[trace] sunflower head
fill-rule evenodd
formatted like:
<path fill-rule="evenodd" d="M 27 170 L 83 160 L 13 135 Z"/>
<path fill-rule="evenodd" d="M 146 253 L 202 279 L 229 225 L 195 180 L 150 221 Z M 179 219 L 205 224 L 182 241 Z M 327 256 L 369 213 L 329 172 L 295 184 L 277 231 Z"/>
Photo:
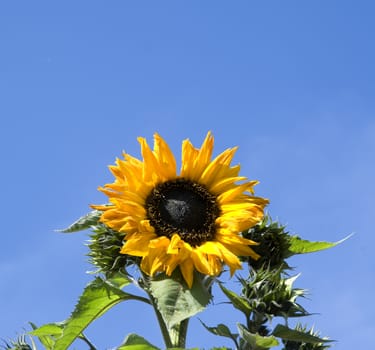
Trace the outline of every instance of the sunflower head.
<path fill-rule="evenodd" d="M 122 235 L 124 241 L 119 253 L 140 258 L 140 268 L 151 277 L 159 272 L 170 276 L 176 268 L 179 268 L 188 286 L 192 286 L 194 269 L 204 275 L 215 276 L 221 273 L 224 264 L 229 266 L 231 274 L 242 266 L 238 256 L 250 256 L 255 260 L 260 256 L 250 247 L 256 244 L 253 240 L 243 237 L 240 232 L 251 228 L 263 218 L 263 212 L 268 200 L 254 196 L 253 187 L 258 183 L 239 175 L 240 165 L 230 166 L 237 148 L 228 149 L 212 159 L 214 138 L 209 131 L 200 148 L 195 148 L 188 139 L 182 142 L 182 165 L 178 173 L 174 156 L 167 144 L 158 134 L 154 134 L 154 146 L 152 150 L 143 137 L 138 139 L 141 145 L 142 161 L 125 153 L 110 169 L 115 177 L 115 181 L 99 189 L 109 197 L 109 205 L 104 206 L 96 205 L 91 207 L 102 211 L 100 221 L 108 227 Z"/>
<path fill-rule="evenodd" d="M 306 316 L 310 314 L 297 302 L 298 298 L 306 295 L 306 290 L 297 288 L 293 288 L 293 284 L 298 276 L 288 277 L 281 273 L 281 269 L 272 269 L 264 268 L 257 270 L 251 270 L 248 278 L 246 279 L 238 278 L 242 285 L 242 294 L 247 300 L 254 312 L 265 315 L 265 319 L 271 319 L 278 316 L 283 317 L 293 317 Z"/>
<path fill-rule="evenodd" d="M 291 255 L 289 250 L 291 237 L 285 229 L 285 226 L 281 226 L 278 222 L 273 222 L 269 216 L 265 216 L 263 220 L 248 230 L 242 232 L 243 237 L 258 242 L 258 246 L 254 247 L 255 252 L 260 255 L 260 259 L 254 259 L 250 256 L 245 259 L 253 269 L 258 270 L 262 268 L 279 269 L 288 269 L 289 266 L 285 260 Z"/>
<path fill-rule="evenodd" d="M 103 272 L 107 278 L 110 278 L 117 273 L 127 273 L 126 269 L 129 265 L 138 264 L 140 259 L 139 257 L 122 254 L 119 253 L 123 244 L 123 234 L 116 231 L 99 222 L 92 227 L 92 234 L 90 235 L 90 239 L 88 243 L 89 251 L 88 255 L 92 264 L 97 267 L 97 272 Z"/>

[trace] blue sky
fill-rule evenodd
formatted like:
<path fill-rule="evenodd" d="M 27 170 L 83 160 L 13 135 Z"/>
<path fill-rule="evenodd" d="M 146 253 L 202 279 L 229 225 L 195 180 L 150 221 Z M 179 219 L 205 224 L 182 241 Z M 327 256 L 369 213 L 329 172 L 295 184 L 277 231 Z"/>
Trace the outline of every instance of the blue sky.
<path fill-rule="evenodd" d="M 89 211 L 89 204 L 106 200 L 96 187 L 113 180 L 107 168 L 122 151 L 140 156 L 136 136 L 145 136 L 151 141 L 153 132 L 159 132 L 179 156 L 182 139 L 189 138 L 198 146 L 209 129 L 214 133 L 216 155 L 228 147 L 239 146 L 235 161 L 241 164 L 241 174 L 261 181 L 255 193 L 270 199 L 269 214 L 306 239 L 336 241 L 355 231 L 351 239 L 329 251 L 293 258 L 292 263 L 302 275 L 296 284 L 311 291 L 310 299 L 303 301 L 305 308 L 318 315 L 304 320 L 337 341 L 336 349 L 368 348 L 375 330 L 373 297 L 375 265 L 372 250 L 375 240 L 372 227 L 374 213 L 375 89 L 374 4 L 370 1 L 234 1 L 21 1 L 15 0 L 0 3 L 0 100 L 1 214 L 0 299 L 0 338 L 12 338 L 32 321 L 38 325 L 67 318 L 84 286 L 93 278 L 85 272 L 93 268 L 86 261 L 88 232 L 65 236 L 55 232 Z M 162 345 L 151 311 L 125 302 L 91 326 L 86 333 L 100 349 L 115 347 L 130 331 L 142 334 L 157 345 Z M 189 346 L 231 345 L 222 339 L 208 335 L 195 320 L 191 327 Z M 239 317 L 221 305 L 199 315 L 209 325 L 225 321 L 233 327 Z M 85 348 L 77 342 L 75 349 Z"/>

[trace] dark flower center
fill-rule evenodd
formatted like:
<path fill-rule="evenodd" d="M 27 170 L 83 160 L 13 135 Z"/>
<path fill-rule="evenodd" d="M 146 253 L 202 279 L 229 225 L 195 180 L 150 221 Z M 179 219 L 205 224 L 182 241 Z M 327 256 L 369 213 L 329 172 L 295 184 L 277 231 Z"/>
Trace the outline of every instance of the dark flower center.
<path fill-rule="evenodd" d="M 152 190 L 146 200 L 147 217 L 154 228 L 158 236 L 166 236 L 170 238 L 176 233 L 186 242 L 193 246 L 197 246 L 203 243 L 214 239 L 216 230 L 215 221 L 220 214 L 220 210 L 216 201 L 216 197 L 212 194 L 202 185 L 192 181 L 181 178 L 159 184 Z"/>

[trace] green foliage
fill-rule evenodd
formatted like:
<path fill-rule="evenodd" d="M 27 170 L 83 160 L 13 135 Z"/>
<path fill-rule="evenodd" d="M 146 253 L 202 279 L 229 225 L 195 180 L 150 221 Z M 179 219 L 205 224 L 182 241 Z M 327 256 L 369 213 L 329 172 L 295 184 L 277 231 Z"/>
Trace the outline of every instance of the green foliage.
<path fill-rule="evenodd" d="M 71 233 L 89 229 L 98 223 L 101 216 L 102 212 L 97 210 L 94 210 L 89 213 L 81 217 L 68 227 L 64 229 L 57 231 L 64 233 Z"/>
<path fill-rule="evenodd" d="M 244 314 L 246 319 L 246 325 L 242 324 L 237 324 L 239 334 L 232 333 L 226 325 L 221 324 L 216 327 L 209 327 L 202 323 L 203 325 L 210 333 L 231 338 L 235 343 L 238 350 L 262 350 L 271 348 L 280 344 L 278 337 L 282 341 L 285 346 L 284 350 L 322 350 L 328 348 L 327 339 L 321 338 L 309 331 L 300 327 L 295 329 L 291 329 L 284 325 L 278 324 L 272 331 L 266 323 L 279 315 L 286 320 L 291 317 L 298 317 L 310 315 L 297 301 L 298 297 L 304 296 L 305 291 L 297 288 L 293 288 L 293 284 L 298 276 L 289 277 L 284 275 L 283 270 L 259 269 L 258 271 L 250 270 L 248 279 L 238 278 L 242 286 L 241 296 L 220 284 L 221 289 L 228 298 L 233 306 Z"/>
<path fill-rule="evenodd" d="M 37 336 L 46 347 L 55 350 L 64 350 L 68 348 L 72 342 L 78 338 L 86 340 L 82 333 L 89 324 L 102 315 L 111 308 L 121 302 L 128 300 L 139 300 L 148 302 L 148 300 L 138 296 L 127 293 L 120 289 L 129 284 L 130 282 L 127 278 L 118 275 L 112 280 L 104 280 L 98 277 L 85 288 L 70 318 L 61 323 L 49 324 L 40 327 L 32 331 L 31 334 Z"/>
<path fill-rule="evenodd" d="M 255 313 L 262 314 L 268 319 L 278 316 L 285 317 L 295 317 L 306 316 L 309 314 L 301 305 L 296 302 L 297 298 L 304 296 L 306 291 L 298 288 L 293 288 L 293 284 L 298 276 L 290 277 L 284 277 L 279 270 L 261 269 L 256 271 L 252 269 L 249 273 L 249 277 L 247 280 L 240 278 L 239 279 L 242 285 L 242 293 Z"/>
<path fill-rule="evenodd" d="M 40 337 L 47 336 L 51 336 L 58 337 L 62 335 L 65 324 L 64 322 L 59 322 L 61 323 L 52 323 L 46 324 L 38 328 L 33 324 L 31 322 L 32 327 L 34 330 L 30 332 L 28 332 L 32 335 Z"/>
<path fill-rule="evenodd" d="M 147 341 L 147 340 L 140 336 L 136 334 L 133 333 L 128 335 L 124 341 L 120 346 L 115 349 L 118 350 L 158 350 L 160 349 L 156 347 Z"/>
<path fill-rule="evenodd" d="M 232 333 L 228 327 L 224 324 L 219 324 L 215 327 L 209 327 L 204 323 L 201 321 L 200 321 L 203 326 L 211 333 L 215 335 L 217 335 L 225 337 L 232 339 L 236 339 L 238 336 L 238 334 L 236 333 Z"/>
<path fill-rule="evenodd" d="M 297 342 L 301 342 L 313 344 L 318 344 L 326 342 L 329 342 L 329 340 L 325 340 L 318 337 L 307 332 L 301 330 L 291 329 L 286 326 L 278 324 L 275 328 L 272 333 L 272 334 L 285 340 L 291 340 Z"/>
<path fill-rule="evenodd" d="M 290 240 L 289 254 L 291 255 L 298 254 L 302 254 L 316 252 L 327 249 L 331 248 L 343 242 L 351 236 L 349 236 L 337 242 L 329 242 L 321 241 L 313 242 L 306 240 L 304 240 L 297 236 L 293 236 Z"/>
<path fill-rule="evenodd" d="M 117 304 L 123 301 L 131 299 L 137 299 L 132 295 L 124 292 L 114 284 L 113 284 L 98 277 L 86 287 L 75 308 L 70 318 L 67 320 L 63 330 L 62 336 L 56 340 L 54 350 L 64 350 L 78 337 L 89 324 Z M 128 280 L 124 279 L 123 285 L 128 284 Z"/>
<path fill-rule="evenodd" d="M 337 242 L 330 242 L 320 241 L 314 242 L 302 239 L 295 235 L 290 235 L 285 226 L 281 226 L 278 222 L 273 222 L 269 216 L 265 216 L 263 220 L 252 228 L 241 233 L 246 238 L 253 240 L 260 244 L 257 246 L 252 246 L 252 249 L 260 255 L 259 259 L 255 260 L 250 257 L 242 258 L 242 260 L 246 260 L 253 269 L 257 270 L 266 267 L 270 269 L 289 269 L 286 259 L 294 255 L 316 252 L 334 247 L 349 238 L 349 236 Z"/>
<path fill-rule="evenodd" d="M 262 336 L 256 333 L 251 333 L 243 324 L 238 324 L 237 326 L 242 339 L 240 347 L 241 349 L 262 350 L 271 348 L 280 344 L 274 336 Z"/>
<path fill-rule="evenodd" d="M 115 305 L 127 300 L 138 300 L 149 304 L 154 308 L 166 346 L 170 350 L 184 350 L 188 321 L 191 317 L 204 310 L 211 300 L 211 286 L 215 279 L 195 272 L 193 285 L 190 290 L 177 267 L 171 277 L 161 273 L 151 278 L 140 273 L 137 281 L 128 274 L 127 268 L 131 265 L 140 266 L 140 258 L 120 253 L 125 234 L 110 229 L 99 221 L 102 212 L 95 210 L 79 219 L 67 228 L 61 231 L 66 233 L 89 229 L 93 230 L 88 244 L 90 261 L 104 274 L 104 278 L 96 277 L 84 290 L 71 316 L 63 322 L 46 324 L 38 328 L 30 322 L 33 329 L 29 334 L 37 338 L 46 350 L 66 350 L 77 338 L 85 341 L 91 350 L 96 349 L 83 333 L 88 326 Z M 318 334 L 299 325 L 292 329 L 287 326 L 289 318 L 310 315 L 300 304 L 298 299 L 307 293 L 304 289 L 294 288 L 293 285 L 298 276 L 290 276 L 285 272 L 290 269 L 286 259 L 294 255 L 315 252 L 333 247 L 342 242 L 311 242 L 289 234 L 284 227 L 267 217 L 260 223 L 248 231 L 242 233 L 244 237 L 257 241 L 260 245 L 251 247 L 262 256 L 256 261 L 246 257 L 240 258 L 248 263 L 249 273 L 246 278 L 237 276 L 241 289 L 240 293 L 228 289 L 221 281 L 219 286 L 233 307 L 243 314 L 245 322 L 237 324 L 237 332 L 232 332 L 228 326 L 222 323 L 212 327 L 201 322 L 205 329 L 211 333 L 232 340 L 237 350 L 266 350 L 282 344 L 285 350 L 323 350 L 330 347 L 330 340 L 322 338 Z M 157 350 L 160 349 L 139 335 L 129 334 L 121 345 L 115 350 Z M 36 350 L 34 343 L 28 344 L 23 336 L 14 341 L 5 342 L 4 349 L 11 350 Z M 122 289 L 133 282 L 147 293 L 148 298 L 128 293 Z M 272 325 L 270 321 L 279 316 L 285 320 L 285 324 Z M 225 347 L 217 347 L 210 350 L 229 350 Z"/>
<path fill-rule="evenodd" d="M 239 335 L 240 334 L 234 333 L 232 333 L 228 327 L 224 324 L 218 324 L 218 325 L 214 327 L 210 327 L 200 320 L 201 324 L 206 328 L 206 330 L 213 334 L 231 339 L 235 344 L 236 347 L 238 347 L 237 339 Z"/>
<path fill-rule="evenodd" d="M 37 326 L 32 323 L 30 323 L 33 329 L 34 330 L 28 333 L 32 335 L 37 336 L 42 345 L 44 346 L 46 350 L 52 350 L 56 341 L 56 339 L 62 335 L 63 330 L 64 326 L 64 322 L 59 322 L 61 323 L 52 323 L 46 324 L 38 328 Z"/>
<path fill-rule="evenodd" d="M 65 233 L 70 233 L 84 230 L 91 229 L 90 239 L 88 243 L 89 251 L 88 255 L 92 264 L 97 267 L 97 271 L 105 274 L 106 278 L 111 278 L 119 272 L 127 273 L 125 268 L 132 264 L 139 264 L 140 258 L 120 253 L 120 250 L 123 245 L 124 238 L 124 234 L 111 229 L 99 221 L 102 214 L 102 212 L 98 210 L 94 210 L 81 217 L 68 227 L 57 231 Z"/>
<path fill-rule="evenodd" d="M 221 289 L 231 302 L 234 307 L 244 313 L 247 318 L 250 317 L 251 311 L 252 313 L 252 308 L 247 299 L 247 298 L 240 296 L 234 292 L 224 287 L 222 283 L 219 284 L 219 285 Z"/>
<path fill-rule="evenodd" d="M 195 272 L 193 285 L 191 289 L 188 288 L 178 268 L 172 275 L 170 278 L 162 274 L 150 280 L 149 286 L 149 290 L 156 301 L 157 307 L 168 327 L 171 328 L 187 318 L 189 318 L 205 309 L 211 298 L 210 290 L 204 281 L 203 276 Z"/>
<path fill-rule="evenodd" d="M 292 287 L 298 275 L 290 277 L 285 271 L 290 269 L 286 259 L 294 255 L 315 252 L 333 247 L 342 242 L 311 242 L 289 234 L 284 227 L 266 217 L 263 221 L 248 231 L 242 233 L 244 237 L 256 241 L 260 245 L 251 247 L 262 257 L 256 261 L 250 258 L 241 258 L 249 263 L 249 274 L 247 278 L 237 276 L 242 288 L 240 295 L 228 289 L 220 282 L 219 286 L 228 299 L 233 307 L 242 312 L 246 320 L 246 324 L 237 324 L 239 335 L 231 332 L 225 324 L 215 327 L 204 326 L 209 332 L 221 336 L 225 336 L 233 339 L 238 350 L 260 350 L 272 348 L 280 344 L 279 339 L 285 346 L 283 350 L 322 350 L 329 347 L 329 340 L 322 338 L 310 331 L 297 325 L 296 329 L 291 329 L 282 324 L 278 324 L 272 329 L 270 321 L 276 317 L 282 317 L 287 324 L 288 318 L 306 316 L 310 315 L 299 303 L 298 298 L 305 296 L 306 290 Z"/>
<path fill-rule="evenodd" d="M 333 341 L 326 338 L 320 338 L 318 333 L 313 330 L 314 329 L 307 330 L 307 328 L 297 324 L 296 329 L 291 329 L 285 326 L 281 325 L 277 325 L 272 333 L 276 336 L 282 338 L 284 346 L 285 346 L 283 350 L 322 350 L 326 349 L 330 347 L 327 343 L 331 342 Z"/>

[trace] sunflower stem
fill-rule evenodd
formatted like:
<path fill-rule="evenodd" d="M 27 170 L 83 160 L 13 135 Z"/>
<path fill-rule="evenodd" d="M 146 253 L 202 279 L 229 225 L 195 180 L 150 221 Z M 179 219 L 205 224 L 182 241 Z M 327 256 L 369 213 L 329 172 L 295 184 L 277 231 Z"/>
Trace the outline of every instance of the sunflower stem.
<path fill-rule="evenodd" d="M 176 324 L 178 325 L 175 325 L 171 328 L 169 329 L 169 333 L 173 347 L 179 347 L 180 329 L 180 324 Z"/>
<path fill-rule="evenodd" d="M 144 274 L 143 271 L 141 271 L 143 283 L 142 282 L 142 287 L 147 294 L 149 298 L 150 303 L 152 306 L 154 310 L 159 326 L 166 348 L 171 348 L 174 346 L 171 337 L 169 330 L 165 322 L 163 317 L 158 308 L 156 299 L 153 296 L 149 289 L 149 277 Z"/>
<path fill-rule="evenodd" d="M 167 348 L 170 348 L 174 346 L 172 341 L 171 338 L 170 333 L 162 316 L 158 309 L 155 301 L 153 297 L 150 294 L 151 305 L 153 306 L 159 325 L 160 330 L 162 334 L 164 342 Z"/>
<path fill-rule="evenodd" d="M 82 334 L 78 337 L 82 340 L 89 346 L 89 350 L 96 350 L 96 348 L 92 342 L 82 333 L 80 333 Z"/>
<path fill-rule="evenodd" d="M 188 318 L 184 320 L 180 323 L 179 331 L 178 346 L 178 347 L 183 348 L 185 348 L 186 344 L 187 331 L 188 329 L 189 318 Z"/>
<path fill-rule="evenodd" d="M 183 348 L 185 348 L 186 344 L 186 338 L 188 326 L 188 323 L 189 319 L 186 319 L 175 325 L 173 327 L 169 329 L 169 333 L 172 343 L 174 347 Z"/>

